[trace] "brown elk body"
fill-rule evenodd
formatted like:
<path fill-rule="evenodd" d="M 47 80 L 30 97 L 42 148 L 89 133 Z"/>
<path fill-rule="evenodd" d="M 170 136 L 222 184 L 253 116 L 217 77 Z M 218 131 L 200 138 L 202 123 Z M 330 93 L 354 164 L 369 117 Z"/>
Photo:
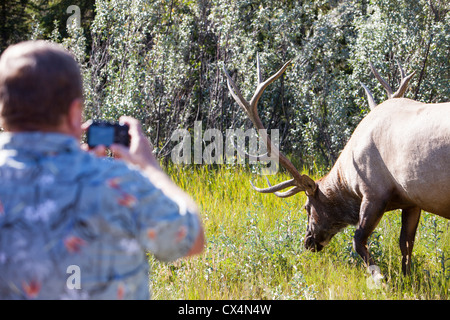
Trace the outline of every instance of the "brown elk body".
<path fill-rule="evenodd" d="M 397 209 L 402 209 L 402 225 L 400 239 L 403 273 L 409 273 L 416 230 L 422 210 L 450 219 L 450 103 L 427 104 L 404 98 L 392 98 L 376 106 L 359 124 L 331 170 L 327 175 L 317 181 L 299 173 L 285 156 L 272 145 L 269 137 L 265 137 L 268 153 L 279 157 L 280 164 L 292 174 L 293 179 L 264 189 L 254 188 L 257 192 L 272 193 L 280 197 L 287 197 L 303 191 L 307 194 L 306 210 L 308 214 L 308 224 L 304 247 L 313 251 L 320 251 L 331 239 L 337 233 L 348 225 L 357 225 L 353 245 L 355 250 L 362 258 L 367 266 L 375 265 L 367 247 L 367 241 L 385 212 Z M 261 80 L 258 57 L 258 73 L 259 85 L 250 103 L 243 99 L 236 85 L 226 71 L 229 90 L 234 98 L 245 110 L 257 128 L 261 130 L 262 124 L 256 112 L 256 104 L 264 89 L 285 71 L 287 63 L 273 76 L 264 82 Z M 289 191 L 279 192 L 288 187 L 292 187 Z"/>

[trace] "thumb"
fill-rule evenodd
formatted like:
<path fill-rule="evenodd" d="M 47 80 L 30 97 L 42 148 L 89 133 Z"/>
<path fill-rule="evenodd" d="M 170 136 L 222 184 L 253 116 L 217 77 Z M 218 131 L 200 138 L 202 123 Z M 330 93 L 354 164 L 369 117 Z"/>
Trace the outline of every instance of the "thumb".
<path fill-rule="evenodd" d="M 114 158 L 122 159 L 125 161 L 129 161 L 131 160 L 131 156 L 130 152 L 128 148 L 122 145 L 118 144 L 113 144 L 108 148 L 112 151 Z"/>

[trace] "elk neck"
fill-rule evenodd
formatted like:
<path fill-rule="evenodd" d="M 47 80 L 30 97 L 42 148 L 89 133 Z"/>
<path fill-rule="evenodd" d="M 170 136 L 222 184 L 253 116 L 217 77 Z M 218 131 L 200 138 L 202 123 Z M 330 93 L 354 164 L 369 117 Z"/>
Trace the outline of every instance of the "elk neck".
<path fill-rule="evenodd" d="M 316 182 L 318 186 L 315 196 L 326 207 L 328 212 L 338 221 L 348 225 L 356 225 L 359 220 L 359 212 L 361 204 L 361 198 L 349 189 L 344 179 L 338 164 L 336 164 L 327 175 L 320 179 Z"/>

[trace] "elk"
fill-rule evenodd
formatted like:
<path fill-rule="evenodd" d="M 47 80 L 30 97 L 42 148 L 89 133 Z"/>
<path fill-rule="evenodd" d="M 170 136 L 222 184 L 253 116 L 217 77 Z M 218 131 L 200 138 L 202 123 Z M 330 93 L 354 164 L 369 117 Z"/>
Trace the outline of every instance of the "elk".
<path fill-rule="evenodd" d="M 402 223 L 399 243 L 402 256 L 402 273 L 410 274 L 411 259 L 416 231 L 422 210 L 450 219 L 450 103 L 427 104 L 400 97 L 404 94 L 408 82 L 412 75 L 406 77 L 402 70 L 402 83 L 395 95 L 385 81 L 374 71 L 375 75 L 387 90 L 389 99 L 375 107 L 374 101 L 371 110 L 358 125 L 329 173 L 320 179 L 315 181 L 307 175 L 301 174 L 290 161 L 271 141 L 265 130 L 259 130 L 267 149 L 267 154 L 261 157 L 278 157 L 280 163 L 291 175 L 292 179 L 260 189 L 251 184 L 254 190 L 261 193 L 271 193 L 282 198 L 290 197 L 300 192 L 305 192 L 307 199 L 305 206 L 308 222 L 304 244 L 306 248 L 316 253 L 329 243 L 333 236 L 349 225 L 356 225 L 353 241 L 353 248 L 361 256 L 367 268 L 376 264 L 368 251 L 367 241 L 385 212 L 398 209 L 402 210 Z M 257 110 L 258 101 L 266 88 L 283 74 L 290 62 L 286 63 L 273 75 L 263 82 L 260 66 L 259 57 L 257 55 L 257 71 L 258 85 L 250 101 L 245 100 L 224 65 L 224 72 L 230 94 L 238 104 L 246 113 L 257 129 L 264 129 Z"/>

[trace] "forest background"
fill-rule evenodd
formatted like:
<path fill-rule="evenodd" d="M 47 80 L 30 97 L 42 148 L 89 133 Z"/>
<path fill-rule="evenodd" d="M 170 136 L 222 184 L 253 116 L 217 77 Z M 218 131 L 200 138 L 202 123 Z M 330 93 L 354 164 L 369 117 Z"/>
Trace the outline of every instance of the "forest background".
<path fill-rule="evenodd" d="M 256 53 L 260 54 L 264 77 L 273 74 L 285 61 L 294 60 L 283 77 L 268 88 L 259 103 L 261 118 L 267 129 L 279 129 L 281 148 L 300 167 L 319 170 L 330 168 L 335 161 L 356 126 L 369 110 L 360 82 L 369 86 L 379 104 L 388 97 L 369 71 L 370 60 L 393 88 L 398 86 L 400 77 L 396 62 L 400 61 L 408 73 L 417 71 L 405 96 L 425 103 L 450 101 L 450 4 L 441 0 L 364 0 L 336 1 L 198 0 L 77 0 L 10 0 L 1 2 L 0 51 L 10 44 L 27 39 L 47 39 L 62 43 L 74 53 L 82 68 L 84 79 L 86 118 L 116 119 L 122 114 L 132 115 L 142 120 L 160 159 L 167 159 L 174 144 L 169 137 L 178 128 L 193 130 L 195 121 L 202 121 L 203 130 L 214 128 L 224 132 L 228 128 L 248 128 L 252 125 L 228 93 L 222 68 L 225 64 L 246 98 L 253 94 L 256 84 Z M 73 12 L 66 12 L 71 4 L 80 8 L 80 24 L 67 22 Z"/>

